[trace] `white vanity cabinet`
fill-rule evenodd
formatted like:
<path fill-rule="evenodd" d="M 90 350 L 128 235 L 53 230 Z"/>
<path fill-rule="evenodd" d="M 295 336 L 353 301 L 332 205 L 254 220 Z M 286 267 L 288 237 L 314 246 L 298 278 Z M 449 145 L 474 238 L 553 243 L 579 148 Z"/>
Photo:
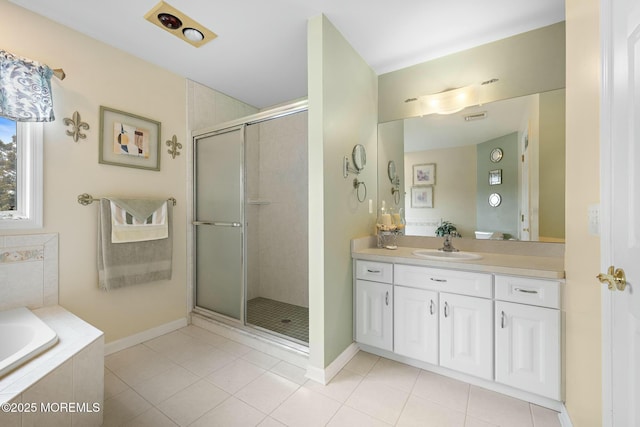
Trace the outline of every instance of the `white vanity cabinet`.
<path fill-rule="evenodd" d="M 497 275 L 495 279 L 496 298 L 504 301 L 495 301 L 495 381 L 557 400 L 561 400 L 561 374 L 560 307 L 559 303 L 560 287 L 559 281 Z"/>
<path fill-rule="evenodd" d="M 469 382 L 479 382 L 485 387 L 557 409 L 557 403 L 562 401 L 561 378 L 561 333 L 560 294 L 562 279 L 540 278 L 493 272 L 485 266 L 476 269 L 438 268 L 426 265 L 412 265 L 399 262 L 382 262 L 356 259 L 354 264 L 355 274 L 355 339 L 367 351 L 457 378 L 468 378 Z"/>
<path fill-rule="evenodd" d="M 393 287 L 391 283 L 393 272 L 393 264 L 357 260 L 355 264 L 356 274 L 355 299 L 356 321 L 355 329 L 356 341 L 360 343 L 391 351 L 393 347 Z"/>
<path fill-rule="evenodd" d="M 395 311 L 394 316 L 394 352 L 399 354 L 487 379 L 493 380 L 493 302 L 491 298 L 493 294 L 491 274 L 468 272 L 419 266 L 396 264 L 394 270 Z"/>
<path fill-rule="evenodd" d="M 461 372 L 493 381 L 493 300 L 447 293 L 440 293 L 440 365 Z"/>
<path fill-rule="evenodd" d="M 394 286 L 394 352 L 398 354 L 436 365 L 438 364 L 439 356 L 439 298 L 437 292 L 428 290 L 411 288 L 402 286 Z"/>

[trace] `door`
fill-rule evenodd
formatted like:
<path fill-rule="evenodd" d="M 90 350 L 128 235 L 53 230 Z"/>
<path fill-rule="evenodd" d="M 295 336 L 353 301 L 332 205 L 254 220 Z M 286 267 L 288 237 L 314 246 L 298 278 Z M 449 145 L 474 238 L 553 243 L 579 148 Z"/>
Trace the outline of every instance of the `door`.
<path fill-rule="evenodd" d="M 438 321 L 438 296 L 437 292 L 420 289 L 409 288 L 400 286 L 394 286 L 394 352 L 398 354 L 413 358 L 437 365 L 439 348 Z"/>
<path fill-rule="evenodd" d="M 519 239 L 525 241 L 531 241 L 530 224 L 531 217 L 530 208 L 530 178 L 529 155 L 528 147 L 529 145 L 529 134 L 528 130 L 523 134 L 520 145 L 521 155 L 520 194 L 520 220 Z"/>
<path fill-rule="evenodd" d="M 392 285 L 382 283 L 356 280 L 356 311 L 357 315 L 356 324 L 356 341 L 360 343 L 391 351 L 393 346 L 392 326 L 393 318 L 393 293 Z"/>
<path fill-rule="evenodd" d="M 194 222 L 196 306 L 215 312 L 240 321 L 242 317 L 243 285 L 243 151 L 243 126 L 194 139 L 194 205 L 195 218 Z"/>
<path fill-rule="evenodd" d="M 486 379 L 493 380 L 493 300 L 445 293 L 440 293 L 440 365 L 452 369 Z"/>
<path fill-rule="evenodd" d="M 497 301 L 495 305 L 495 381 L 557 400 L 561 400 L 560 391 L 560 310 L 507 302 Z"/>
<path fill-rule="evenodd" d="M 603 72 L 604 80 L 602 104 L 601 200 L 603 220 L 601 246 L 602 281 L 613 286 L 603 286 L 603 426 L 640 426 L 640 329 L 640 241 L 640 3 L 636 0 L 602 1 Z M 625 270 L 628 281 L 626 288 L 609 273 L 609 266 L 613 274 L 619 269 Z"/>

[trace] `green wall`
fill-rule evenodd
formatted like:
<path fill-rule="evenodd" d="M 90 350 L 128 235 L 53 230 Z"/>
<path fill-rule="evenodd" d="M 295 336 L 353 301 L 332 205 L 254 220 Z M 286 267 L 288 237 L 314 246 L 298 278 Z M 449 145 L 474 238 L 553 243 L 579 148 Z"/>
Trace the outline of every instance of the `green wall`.
<path fill-rule="evenodd" d="M 319 16 L 310 20 L 308 30 L 309 143 L 309 223 L 310 327 L 310 369 L 324 369 L 353 342 L 353 278 L 350 245 L 351 238 L 371 235 L 375 222 L 375 213 L 369 214 L 368 199 L 377 200 L 377 76 L 326 17 Z M 367 153 L 367 165 L 357 178 L 368 186 L 365 203 L 358 202 L 353 185 L 354 175 L 344 178 L 342 172 L 343 156 L 350 156 L 355 144 L 363 144 Z"/>
<path fill-rule="evenodd" d="M 492 231 L 505 233 L 517 237 L 518 232 L 518 132 L 512 133 L 477 145 L 477 231 Z M 502 170 L 502 183 L 498 185 L 489 185 L 489 174 L 490 170 Z M 492 207 L 487 203 L 490 193 L 499 193 L 502 199 L 501 204 L 496 207 Z M 502 148 L 503 156 L 499 162 L 495 163 L 490 160 L 490 153 L 495 148 Z"/>

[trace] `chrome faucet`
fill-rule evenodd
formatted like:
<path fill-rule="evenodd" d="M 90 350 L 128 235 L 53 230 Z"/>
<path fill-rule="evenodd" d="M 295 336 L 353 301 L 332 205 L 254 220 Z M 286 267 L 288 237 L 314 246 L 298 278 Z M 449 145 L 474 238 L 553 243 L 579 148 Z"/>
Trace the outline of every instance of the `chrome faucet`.
<path fill-rule="evenodd" d="M 453 237 L 451 234 L 447 234 L 443 237 L 445 237 L 444 244 L 443 242 L 443 247 L 438 250 L 440 250 L 446 252 L 458 252 L 459 250 L 453 247 L 452 241 Z"/>

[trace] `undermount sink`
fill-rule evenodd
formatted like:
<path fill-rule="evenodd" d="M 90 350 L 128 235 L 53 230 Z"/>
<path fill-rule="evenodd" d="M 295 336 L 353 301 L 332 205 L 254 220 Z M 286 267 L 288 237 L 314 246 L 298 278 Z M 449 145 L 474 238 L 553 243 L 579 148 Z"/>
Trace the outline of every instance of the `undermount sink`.
<path fill-rule="evenodd" d="M 415 255 L 424 258 L 436 260 L 453 261 L 478 260 L 482 258 L 482 256 L 478 254 L 467 252 L 447 252 L 439 250 L 433 249 L 422 249 L 413 251 L 413 255 Z"/>

